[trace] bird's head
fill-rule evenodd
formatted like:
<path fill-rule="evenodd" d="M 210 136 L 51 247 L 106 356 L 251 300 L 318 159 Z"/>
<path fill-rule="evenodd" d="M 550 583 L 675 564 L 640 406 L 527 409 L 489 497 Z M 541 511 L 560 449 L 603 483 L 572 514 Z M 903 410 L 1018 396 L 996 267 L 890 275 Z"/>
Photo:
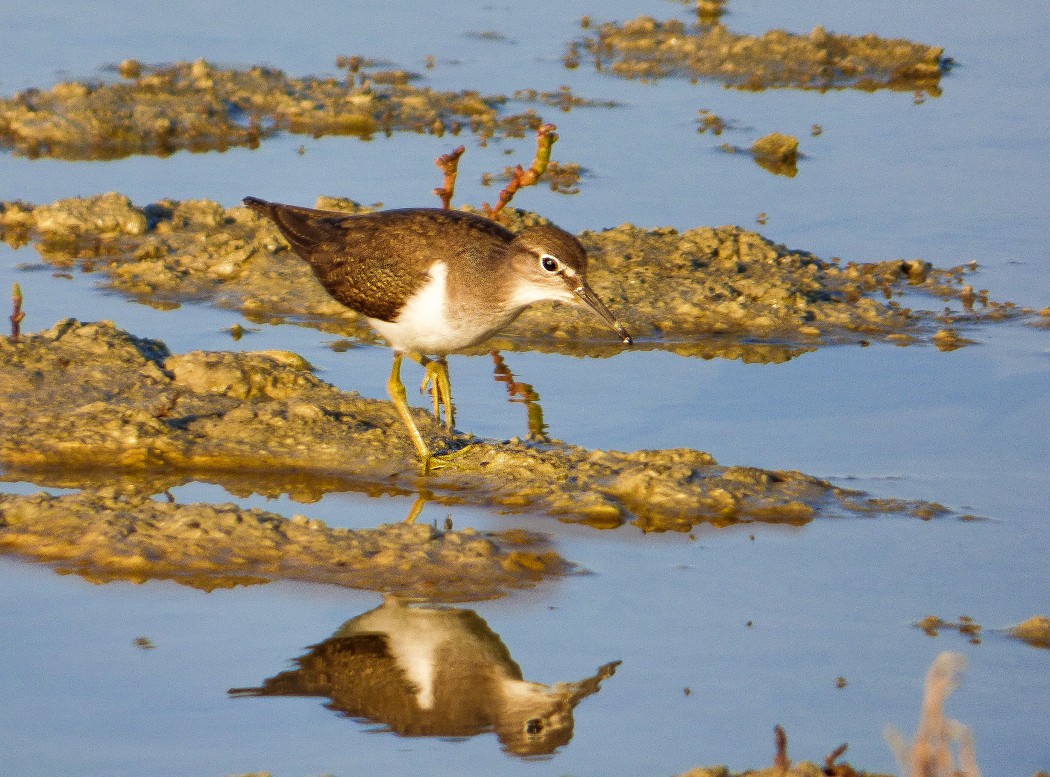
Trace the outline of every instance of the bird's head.
<path fill-rule="evenodd" d="M 576 237 L 554 226 L 543 225 L 529 228 L 518 234 L 508 248 L 517 284 L 512 295 L 512 302 L 523 307 L 536 301 L 549 300 L 568 302 L 587 307 L 617 333 L 625 344 L 631 344 L 633 339 L 589 286 L 586 279 L 588 261 L 585 249 Z"/>

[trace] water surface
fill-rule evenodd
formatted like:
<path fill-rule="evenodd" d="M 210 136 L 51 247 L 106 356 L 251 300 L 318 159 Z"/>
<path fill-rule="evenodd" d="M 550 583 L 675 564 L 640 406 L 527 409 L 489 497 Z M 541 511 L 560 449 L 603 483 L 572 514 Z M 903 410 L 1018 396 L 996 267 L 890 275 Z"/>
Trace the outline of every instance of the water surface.
<path fill-rule="evenodd" d="M 1050 344 L 1046 331 L 1014 323 L 980 330 L 977 345 L 946 354 L 926 346 L 828 347 L 781 365 L 752 365 L 639 351 L 597 361 L 531 353 L 507 355 L 512 370 L 539 391 L 552 435 L 587 446 L 627 449 L 687 446 L 710 451 L 721 463 L 801 470 L 882 496 L 933 500 L 987 520 L 819 519 L 801 528 L 746 527 L 647 537 L 628 526 L 609 533 L 535 517 L 453 507 L 455 525 L 491 528 L 525 524 L 553 534 L 561 552 L 592 572 L 474 607 L 531 680 L 547 684 L 580 679 L 608 661 L 623 660 L 615 676 L 576 709 L 573 741 L 548 758 L 524 760 L 502 752 L 494 734 L 462 740 L 396 737 L 329 711 L 315 698 L 229 699 L 227 688 L 257 685 L 381 600 L 375 594 L 281 583 L 205 593 L 164 582 L 94 584 L 9 558 L 0 558 L 3 682 L 0 698 L 0 772 L 25 775 L 219 775 L 265 770 L 280 775 L 380 773 L 579 775 L 673 774 L 698 764 L 725 763 L 738 770 L 769 763 L 775 723 L 788 730 L 792 757 L 818 759 L 846 740 L 852 764 L 868 769 L 895 768 L 880 731 L 889 722 L 913 731 L 926 667 L 941 649 L 962 650 L 971 667 L 948 712 L 973 727 L 984 773 L 1032 774 L 1050 764 L 1043 709 L 1050 692 L 1047 653 L 988 630 L 978 646 L 951 632 L 932 639 L 909 624 L 929 614 L 972 617 L 990 630 L 1048 611 Z M 554 156 L 591 170 L 575 198 L 532 189 L 515 201 L 577 231 L 631 222 L 644 226 L 741 224 L 800 250 L 861 261 L 919 257 L 944 265 L 980 262 L 975 286 L 1036 309 L 1050 304 L 1045 227 L 1050 162 L 1044 152 L 1050 99 L 1050 26 L 1041 3 L 970 7 L 926 1 L 892 9 L 861 3 L 729 4 L 729 27 L 758 34 L 773 27 L 900 36 L 943 47 L 958 64 L 942 82 L 943 95 L 916 105 L 907 93 L 742 92 L 672 80 L 644 85 L 561 65 L 566 42 L 580 35 L 577 18 L 689 17 L 688 6 L 667 2 L 567 4 L 411 3 L 167 3 L 149 8 L 113 1 L 0 7 L 0 88 L 5 94 L 66 79 L 113 77 L 101 68 L 129 57 L 155 62 L 204 57 L 229 65 L 269 64 L 295 75 L 333 73 L 336 56 L 359 53 L 423 73 L 434 87 L 497 93 L 567 84 L 584 96 L 620 101 L 622 108 L 549 112 L 561 134 Z M 246 194 L 306 204 L 322 193 L 396 206 L 436 204 L 433 159 L 453 146 L 450 138 L 399 135 L 370 141 L 280 136 L 253 150 L 78 164 L 0 156 L 0 198 L 38 202 L 117 189 L 141 205 L 164 198 L 211 198 L 231 206 Z M 282 348 L 302 353 L 335 385 L 383 398 L 390 356 L 382 347 L 333 352 L 329 336 L 294 326 L 266 327 L 235 343 L 224 331 L 240 317 L 198 305 L 160 312 L 95 288 L 91 275 L 64 279 L 18 269 L 37 256 L 0 245 L 0 290 L 20 281 L 27 298 L 26 330 L 42 329 L 61 317 L 109 318 L 138 335 L 162 338 L 173 349 Z M 507 402 L 487 357 L 452 359 L 462 428 L 499 439 L 526 433 L 524 410 Z M 722 138 L 742 147 L 769 131 L 796 134 L 805 155 L 796 179 L 774 176 L 694 129 L 697 110 L 706 107 L 747 127 Z M 254 497 L 237 501 L 287 514 L 304 512 L 341 526 L 368 526 L 406 516 L 413 498 L 333 494 L 313 505 Z M 531 158 L 533 140 L 499 141 L 483 149 L 467 138 L 457 202 L 493 201 L 479 174 Z M 234 500 L 216 486 L 190 484 L 174 491 L 179 500 Z M 429 504 L 420 520 L 444 520 L 450 508 Z M 4 491 L 33 492 L 31 484 L 4 484 Z"/>

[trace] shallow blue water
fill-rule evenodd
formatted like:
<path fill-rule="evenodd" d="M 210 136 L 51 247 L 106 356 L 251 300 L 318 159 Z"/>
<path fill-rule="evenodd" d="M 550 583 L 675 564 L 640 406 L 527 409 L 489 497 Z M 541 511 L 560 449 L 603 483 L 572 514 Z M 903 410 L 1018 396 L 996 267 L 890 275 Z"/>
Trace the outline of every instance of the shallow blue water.
<path fill-rule="evenodd" d="M 787 728 L 793 758 L 819 759 L 844 740 L 852 763 L 870 769 L 895 768 L 880 731 L 887 722 L 913 731 L 926 667 L 941 649 L 962 650 L 971 667 L 948 712 L 973 727 L 984 773 L 1032 774 L 1050 763 L 1043 709 L 1050 692 L 1049 654 L 990 631 L 977 646 L 952 632 L 933 639 L 909 625 L 926 615 L 971 616 L 990 630 L 1049 613 L 1050 335 L 1011 323 L 976 332 L 980 344 L 945 354 L 931 347 L 829 347 L 781 365 L 755 365 L 638 351 L 601 361 L 543 354 L 507 354 L 512 370 L 539 391 L 552 435 L 578 444 L 625 449 L 689 446 L 710 451 L 721 463 L 801 470 L 882 496 L 933 500 L 989 520 L 819 519 L 802 528 L 699 529 L 694 536 L 643 536 L 631 527 L 604 533 L 551 520 L 429 505 L 421 518 L 487 528 L 522 524 L 552 533 L 560 551 L 592 572 L 476 607 L 531 680 L 549 683 L 582 679 L 608 660 L 624 660 L 616 675 L 576 709 L 573 741 L 549 759 L 524 761 L 502 753 L 493 734 L 462 741 L 394 737 L 327 711 L 319 699 L 228 699 L 227 687 L 257 685 L 380 599 L 367 593 L 285 584 L 204 593 L 166 583 L 93 585 L 42 566 L 1 558 L 0 773 L 27 775 L 222 775 L 263 769 L 282 776 L 361 773 L 585 775 L 672 774 L 698 764 L 727 763 L 737 770 L 769 763 L 774 723 Z M 544 213 L 569 229 L 597 229 L 625 222 L 679 227 L 738 223 L 796 248 L 855 261 L 921 257 L 943 265 L 980 262 L 974 286 L 1036 309 L 1050 304 L 1045 225 L 1050 179 L 1045 127 L 1050 126 L 1050 25 L 1040 2 L 966 8 L 945 2 L 919 2 L 898 8 L 812 0 L 799 4 L 730 3 L 729 27 L 757 34 L 775 26 L 900 36 L 942 46 L 959 64 L 943 82 L 944 95 L 915 106 L 907 93 L 734 93 L 716 84 L 634 83 L 560 66 L 565 42 L 579 35 L 576 19 L 687 15 L 686 7 L 666 2 L 567 4 L 399 3 L 310 4 L 166 3 L 142 12 L 125 2 L 0 6 L 0 88 L 5 94 L 67 78 L 104 77 L 101 67 L 131 56 L 150 62 L 203 57 L 230 64 L 270 63 L 293 74 L 333 72 L 337 55 L 359 53 L 422 72 L 424 56 L 439 58 L 427 77 L 435 88 L 504 92 L 569 84 L 579 95 L 620 100 L 624 107 L 551 114 L 561 134 L 554 156 L 592 169 L 576 198 L 529 190 L 515 203 Z M 257 150 L 87 164 L 0 158 L 0 198 L 38 202 L 117 189 L 141 205 L 164 197 L 212 198 L 230 206 L 249 193 L 309 205 L 320 192 L 395 206 L 429 204 L 438 177 L 432 161 L 452 140 L 399 134 L 388 140 L 275 138 Z M 329 337 L 297 326 L 267 327 L 235 343 L 223 331 L 240 317 L 198 305 L 163 313 L 95 289 L 90 275 L 64 280 L 18 268 L 37 255 L 0 246 L 0 289 L 17 280 L 26 292 L 29 331 L 64 317 L 109 318 L 136 334 L 164 339 L 174 351 L 202 348 L 287 348 L 308 357 L 326 380 L 370 396 L 384 397 L 390 355 L 381 347 L 332 352 Z M 462 427 L 497 439 L 525 433 L 524 410 L 507 402 L 487 357 L 451 359 Z M 216 486 L 192 484 L 173 491 L 179 500 L 230 500 L 355 527 L 402 519 L 413 499 L 333 493 L 317 504 L 232 497 Z M 797 134 L 806 156 L 795 179 L 772 176 L 743 157 L 715 150 L 723 140 L 742 146 L 773 130 Z M 497 196 L 478 182 L 480 174 L 532 156 L 532 139 L 478 146 L 468 140 L 456 199 L 476 203 Z M 701 107 L 750 127 L 717 139 L 693 131 Z M 485 29 L 503 32 L 505 42 L 468 35 Z M 149 636 L 156 649 L 134 647 L 138 636 Z"/>

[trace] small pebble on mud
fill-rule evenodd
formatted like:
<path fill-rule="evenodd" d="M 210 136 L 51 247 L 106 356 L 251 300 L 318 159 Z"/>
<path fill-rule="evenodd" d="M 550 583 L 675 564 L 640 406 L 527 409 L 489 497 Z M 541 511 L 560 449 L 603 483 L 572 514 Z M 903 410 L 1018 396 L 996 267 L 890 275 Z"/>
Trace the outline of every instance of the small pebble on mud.
<path fill-rule="evenodd" d="M 760 138 L 754 142 L 751 150 L 756 162 L 761 166 L 777 174 L 793 177 L 797 174 L 797 161 L 799 157 L 799 141 L 793 136 L 775 132 Z"/>

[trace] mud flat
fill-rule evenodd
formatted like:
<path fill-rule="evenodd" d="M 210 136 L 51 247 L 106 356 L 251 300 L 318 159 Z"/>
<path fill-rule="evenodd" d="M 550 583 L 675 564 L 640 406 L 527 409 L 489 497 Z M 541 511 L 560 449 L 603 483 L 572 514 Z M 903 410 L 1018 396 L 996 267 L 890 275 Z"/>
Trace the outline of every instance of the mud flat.
<path fill-rule="evenodd" d="M 901 39 L 887 39 L 872 34 L 855 36 L 831 33 L 818 25 L 807 36 L 774 29 L 758 36 L 734 33 L 722 24 L 686 24 L 679 20 L 659 21 L 646 15 L 623 22 L 586 22 L 591 33 L 570 45 L 569 62 L 578 62 L 581 50 L 590 53 L 596 67 L 626 78 L 652 80 L 670 76 L 716 79 L 738 89 L 796 88 L 817 90 L 852 89 L 871 91 L 886 89 L 940 95 L 940 79 L 949 66 L 943 48 Z"/>
<path fill-rule="evenodd" d="M 347 71 L 345 78 L 294 77 L 274 68 L 225 69 L 203 60 L 154 67 L 127 60 L 117 69 L 121 78 L 111 83 L 70 81 L 47 90 L 30 89 L 0 100 L 0 145 L 19 155 L 73 160 L 114 159 L 136 154 L 168 155 L 181 150 L 201 152 L 253 146 L 277 132 L 286 131 L 313 136 L 350 135 L 364 138 L 401 131 L 440 135 L 471 132 L 484 139 L 495 136 L 521 137 L 544 123 L 533 109 L 516 114 L 502 113 L 508 97 L 484 95 L 472 90 L 445 92 L 414 84 L 420 76 L 401 70 L 382 70 L 361 57 L 345 57 L 336 64 Z M 591 102 L 565 93 L 532 97 L 556 104 L 563 110 Z"/>
<path fill-rule="evenodd" d="M 958 332 L 975 324 L 1035 314 L 1008 303 L 998 303 L 966 281 L 977 265 L 938 268 L 920 259 L 864 263 L 829 261 L 773 243 L 759 234 L 731 226 L 680 231 L 668 227 L 651 229 L 627 225 L 579 234 L 591 257 L 589 276 L 596 291 L 636 337 L 637 347 L 667 349 L 683 354 L 767 362 L 783 361 L 822 344 L 883 339 L 896 343 L 931 342 L 946 350 L 968 343 Z M 103 274 L 110 286 L 146 304 L 169 308 L 191 299 L 238 310 L 254 322 L 296 322 L 372 343 L 378 339 L 365 320 L 332 300 L 269 222 L 243 207 L 224 208 L 214 201 L 164 201 L 139 207 L 118 193 L 39 204 L 0 202 L 0 236 L 15 247 L 31 243 L 48 264 L 61 269 L 75 267 Z M 612 355 L 622 348 L 595 319 L 572 307 L 542 305 L 527 309 L 515 323 L 480 350 L 556 350 L 581 355 Z M 349 200 L 321 197 L 316 207 L 352 213 L 366 210 Z M 515 230 L 543 219 L 528 212 L 509 212 L 509 226 Z M 936 311 L 907 308 L 899 300 L 904 295 L 930 303 Z"/>
<path fill-rule="evenodd" d="M 288 519 L 259 509 L 243 509 L 231 504 L 174 504 L 108 487 L 65 496 L 0 494 L 0 550 L 56 564 L 59 570 L 77 573 L 94 581 L 167 579 L 204 589 L 269 582 L 280 578 L 387 592 L 431 601 L 473 601 L 497 597 L 512 589 L 534 585 L 542 579 L 571 571 L 571 566 L 537 536 L 522 532 L 483 535 L 470 529 L 444 532 L 428 524 L 395 523 L 362 530 L 331 528 L 321 521 L 298 515 Z"/>
<path fill-rule="evenodd" d="M 67 486 L 75 471 L 105 469 L 145 473 L 210 472 L 221 481 L 222 473 L 233 473 L 244 491 L 258 472 L 260 490 L 272 494 L 284 473 L 292 480 L 313 473 L 331 490 L 399 489 L 430 492 L 441 502 L 489 505 L 516 511 L 542 512 L 607 528 L 631 521 L 644 530 L 686 530 L 700 522 L 763 521 L 805 523 L 816 515 L 904 513 L 926 518 L 947 513 L 945 508 L 925 502 L 873 500 L 802 473 L 719 466 L 708 453 L 687 449 L 622 452 L 591 450 L 556 442 L 485 441 L 466 434 L 447 435 L 428 413 L 415 409 L 416 422 L 432 450 L 445 451 L 440 469 L 428 476 L 420 475 L 415 453 L 391 404 L 343 392 L 315 377 L 304 359 L 288 352 L 170 354 L 162 342 L 137 338 L 106 322 L 87 324 L 69 319 L 42 333 L 0 341 L 0 462 L 7 467 L 59 474 Z"/>

